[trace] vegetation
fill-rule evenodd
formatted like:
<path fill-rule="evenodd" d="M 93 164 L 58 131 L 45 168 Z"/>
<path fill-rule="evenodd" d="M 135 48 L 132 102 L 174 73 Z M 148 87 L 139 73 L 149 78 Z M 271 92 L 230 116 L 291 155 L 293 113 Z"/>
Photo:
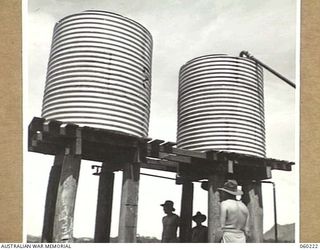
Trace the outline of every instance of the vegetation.
<path fill-rule="evenodd" d="M 294 224 L 278 225 L 278 242 L 281 243 L 294 243 L 295 241 L 295 224 L 293 223 Z M 155 237 L 143 236 L 137 235 L 137 243 L 160 243 L 160 240 Z M 275 230 L 273 226 L 271 229 L 267 231 L 264 235 L 264 242 L 267 243 L 274 243 L 275 241 Z M 78 243 L 93 243 L 93 239 L 88 237 L 81 237 L 79 238 L 75 238 L 75 242 Z M 41 239 L 41 237 L 33 236 L 28 234 L 27 238 L 27 242 L 30 243 L 40 243 Z M 115 238 L 110 237 L 110 243 L 117 243 L 118 241 L 118 237 L 113 237 Z"/>
<path fill-rule="evenodd" d="M 137 243 L 160 243 L 160 240 L 155 237 L 143 236 L 137 235 Z M 93 238 L 85 237 L 81 237 L 79 238 L 75 238 L 75 243 L 94 243 Z M 41 243 L 41 237 L 29 235 L 27 237 L 27 242 L 30 243 Z M 118 237 L 117 237 L 112 238 L 111 236 L 110 241 L 110 243 L 117 243 L 118 241 Z"/>
<path fill-rule="evenodd" d="M 281 243 L 294 243 L 295 241 L 295 224 L 293 223 L 294 224 L 279 225 L 278 223 L 278 242 Z M 275 241 L 275 229 L 273 226 L 271 229 L 267 231 L 264 235 L 264 242 L 269 243 L 274 243 Z"/>

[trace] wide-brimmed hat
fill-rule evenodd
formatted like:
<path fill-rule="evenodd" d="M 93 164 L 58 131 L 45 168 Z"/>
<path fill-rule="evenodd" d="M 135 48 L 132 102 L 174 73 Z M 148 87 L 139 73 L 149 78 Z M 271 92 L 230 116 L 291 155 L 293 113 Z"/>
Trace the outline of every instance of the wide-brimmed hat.
<path fill-rule="evenodd" d="M 233 180 L 227 180 L 229 181 L 225 182 L 223 188 L 218 188 L 218 190 L 226 192 L 233 195 L 243 195 L 243 192 L 242 191 L 237 189 L 238 183 L 237 185 L 237 181 Z"/>
<path fill-rule="evenodd" d="M 174 205 L 173 201 L 169 200 L 166 200 L 165 203 L 161 204 L 160 205 L 164 207 L 169 207 L 173 210 L 171 211 L 175 211 L 175 208 L 173 207 Z"/>
<path fill-rule="evenodd" d="M 205 215 L 198 211 L 192 218 L 192 220 L 197 221 L 204 222 L 206 219 L 206 215 Z"/>

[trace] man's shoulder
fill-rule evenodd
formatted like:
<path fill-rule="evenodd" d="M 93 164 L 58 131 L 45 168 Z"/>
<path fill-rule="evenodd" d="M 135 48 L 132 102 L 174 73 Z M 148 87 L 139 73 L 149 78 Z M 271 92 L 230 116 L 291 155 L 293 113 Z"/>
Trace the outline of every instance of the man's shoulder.
<path fill-rule="evenodd" d="M 179 219 L 180 217 L 176 214 L 174 213 L 172 214 L 175 218 Z"/>
<path fill-rule="evenodd" d="M 227 199 L 229 200 L 225 200 L 221 202 L 221 208 L 227 208 L 225 209 L 231 208 L 229 209 L 235 208 L 239 206 L 243 209 L 247 209 L 246 205 L 241 201 L 237 200 L 235 200 Z"/>
<path fill-rule="evenodd" d="M 234 204 L 234 200 L 233 200 L 227 199 L 229 200 L 225 200 L 221 202 L 221 206 L 229 206 Z"/>
<path fill-rule="evenodd" d="M 166 218 L 175 219 L 179 219 L 179 216 L 177 214 L 173 213 L 172 214 L 164 216 L 163 219 Z"/>
<path fill-rule="evenodd" d="M 180 219 L 180 217 L 176 214 L 172 214 L 172 220 L 173 220 L 177 223 L 179 223 Z"/>
<path fill-rule="evenodd" d="M 248 211 L 248 209 L 246 205 L 241 201 L 239 201 L 239 203 L 243 210 Z"/>

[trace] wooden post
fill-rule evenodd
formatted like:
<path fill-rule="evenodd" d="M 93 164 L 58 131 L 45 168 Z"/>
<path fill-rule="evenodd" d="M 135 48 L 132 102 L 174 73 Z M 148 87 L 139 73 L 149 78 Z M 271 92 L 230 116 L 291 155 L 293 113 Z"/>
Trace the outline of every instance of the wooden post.
<path fill-rule="evenodd" d="M 101 243 L 110 242 L 110 231 L 111 225 L 112 207 L 113 195 L 114 177 L 114 173 L 110 170 L 108 170 L 106 164 L 103 164 L 100 175 L 99 180 L 98 197 L 96 215 L 94 242 Z"/>
<path fill-rule="evenodd" d="M 222 176 L 214 175 L 209 177 L 208 182 L 209 189 L 208 190 L 208 240 L 211 244 L 212 243 L 219 241 L 217 231 L 220 230 L 221 225 L 220 224 L 220 200 L 219 193 L 217 189 L 218 188 L 223 186 L 224 182 L 224 177 Z"/>
<path fill-rule="evenodd" d="M 119 225 L 118 242 L 121 243 L 136 243 L 137 222 L 138 202 L 139 185 L 140 165 L 137 163 L 124 163 L 123 173 L 122 192 L 121 196 L 120 215 Z"/>
<path fill-rule="evenodd" d="M 242 188 L 244 193 L 243 198 L 244 204 L 245 202 L 247 206 L 249 211 L 250 217 L 250 235 L 251 233 L 249 240 L 250 242 L 259 243 L 263 242 L 263 211 L 262 198 L 261 183 L 244 183 Z"/>
<path fill-rule="evenodd" d="M 44 220 L 43 225 L 42 235 L 41 242 L 47 242 L 52 243 L 53 241 L 53 229 L 54 225 L 55 207 L 56 202 L 57 198 L 58 189 L 59 185 L 59 181 L 61 173 L 62 164 L 64 156 L 63 154 L 55 155 L 54 164 L 52 167 L 50 172 L 47 190 L 45 206 Z"/>
<path fill-rule="evenodd" d="M 80 169 L 81 157 L 81 131 L 77 129 L 77 138 L 74 143 L 70 148 L 66 148 L 66 154 L 63 161 L 59 185 L 56 206 L 53 235 L 53 242 L 73 242 L 73 232 L 74 212 L 76 195 L 78 183 Z"/>
<path fill-rule="evenodd" d="M 188 181 L 186 181 L 182 186 L 181 210 L 180 217 L 180 242 L 183 243 L 187 242 L 191 242 L 192 238 L 192 223 L 193 203 L 193 196 L 194 186 L 192 182 Z"/>

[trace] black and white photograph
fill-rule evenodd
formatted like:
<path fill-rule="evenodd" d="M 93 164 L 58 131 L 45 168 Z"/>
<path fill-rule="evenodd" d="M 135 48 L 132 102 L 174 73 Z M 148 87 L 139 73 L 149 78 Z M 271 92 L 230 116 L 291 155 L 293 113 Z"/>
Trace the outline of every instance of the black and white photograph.
<path fill-rule="evenodd" d="M 161 1 L 129 0 L 27 0 L 23 7 L 24 108 L 23 217 L 24 242 L 34 243 L 293 243 L 298 241 L 299 211 L 299 55 L 299 36 L 300 0 L 222 0 L 165 0 Z"/>

